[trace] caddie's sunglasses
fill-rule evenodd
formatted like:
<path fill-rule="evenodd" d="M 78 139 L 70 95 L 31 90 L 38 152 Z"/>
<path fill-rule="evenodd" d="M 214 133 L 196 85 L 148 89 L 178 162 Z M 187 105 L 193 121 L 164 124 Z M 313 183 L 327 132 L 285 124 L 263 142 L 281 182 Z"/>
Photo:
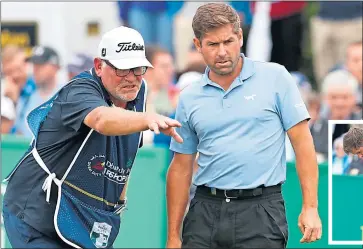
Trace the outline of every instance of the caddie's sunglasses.
<path fill-rule="evenodd" d="M 132 71 L 135 76 L 140 76 L 145 74 L 147 70 L 147 68 L 146 66 L 138 67 L 130 69 L 119 69 L 114 66 L 107 60 L 103 60 L 106 64 L 115 70 L 116 75 L 120 77 L 124 77 L 126 76 Z"/>

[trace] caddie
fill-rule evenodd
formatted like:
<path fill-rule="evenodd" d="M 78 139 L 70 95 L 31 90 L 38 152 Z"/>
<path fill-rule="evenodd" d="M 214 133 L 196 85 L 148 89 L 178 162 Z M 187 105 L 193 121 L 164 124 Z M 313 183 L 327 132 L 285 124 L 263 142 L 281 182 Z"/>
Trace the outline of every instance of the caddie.
<path fill-rule="evenodd" d="M 7 178 L 8 183 L 3 202 L 4 225 L 11 245 L 15 248 L 63 248 L 71 246 L 77 248 L 110 248 L 119 232 L 121 214 L 126 205 L 125 192 L 127 180 L 138 150 L 142 145 L 142 132 L 149 129 L 157 133 L 161 132 L 170 136 L 182 143 L 182 138 L 175 132 L 174 127 L 179 127 L 180 123 L 172 119 L 153 113 L 145 113 L 147 85 L 143 77 L 148 68 L 152 66 L 145 56 L 145 46 L 143 38 L 136 30 L 125 27 L 118 27 L 104 34 L 98 48 L 98 55 L 94 60 L 94 67 L 76 76 L 71 80 L 50 99 L 29 113 L 27 120 L 34 138 L 28 150 Z"/>

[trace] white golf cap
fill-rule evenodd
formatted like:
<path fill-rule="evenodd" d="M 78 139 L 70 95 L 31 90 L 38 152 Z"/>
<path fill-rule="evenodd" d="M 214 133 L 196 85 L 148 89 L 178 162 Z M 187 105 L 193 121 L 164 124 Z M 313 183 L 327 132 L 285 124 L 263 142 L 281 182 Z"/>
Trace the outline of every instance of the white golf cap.
<path fill-rule="evenodd" d="M 101 59 L 109 61 L 114 66 L 119 69 L 127 69 L 144 66 L 149 67 L 153 67 L 150 62 L 146 59 L 145 52 L 145 46 L 144 41 L 140 33 L 133 29 L 127 27 L 121 26 L 122 27 L 115 28 L 109 31 L 104 34 L 98 47 L 98 55 Z"/>

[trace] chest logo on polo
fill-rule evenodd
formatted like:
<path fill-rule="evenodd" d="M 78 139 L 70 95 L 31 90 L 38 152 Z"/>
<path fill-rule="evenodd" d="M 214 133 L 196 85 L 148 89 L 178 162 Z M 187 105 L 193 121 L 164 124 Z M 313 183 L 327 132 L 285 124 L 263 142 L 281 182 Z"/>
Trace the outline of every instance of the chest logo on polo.
<path fill-rule="evenodd" d="M 247 100 L 254 100 L 254 96 L 255 97 L 258 95 L 254 94 L 249 96 L 245 96 L 243 97 Z"/>
<path fill-rule="evenodd" d="M 108 244 L 108 240 L 110 236 L 112 228 L 112 226 L 111 226 L 106 223 L 104 223 L 94 222 L 91 233 L 90 232 L 90 237 L 94 245 L 98 248 L 106 248 Z"/>
<path fill-rule="evenodd" d="M 131 170 L 131 168 L 132 167 L 126 166 L 130 168 L 123 168 L 116 165 L 112 162 L 106 159 L 105 155 L 99 154 L 100 155 L 95 155 L 88 161 L 87 166 L 89 171 L 93 175 L 97 177 L 99 177 L 103 176 L 109 180 L 114 182 L 118 184 L 124 184 L 127 180 Z"/>

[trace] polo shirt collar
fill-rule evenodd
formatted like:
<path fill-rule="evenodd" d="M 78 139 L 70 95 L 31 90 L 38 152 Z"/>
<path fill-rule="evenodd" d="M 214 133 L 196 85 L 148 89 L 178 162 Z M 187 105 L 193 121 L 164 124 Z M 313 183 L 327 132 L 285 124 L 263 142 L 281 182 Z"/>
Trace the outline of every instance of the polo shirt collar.
<path fill-rule="evenodd" d="M 242 52 L 241 55 L 242 59 L 243 57 L 243 65 L 242 69 L 238 78 L 241 85 L 243 82 L 243 81 L 251 77 L 255 72 L 254 61 L 245 56 Z M 203 75 L 202 79 L 202 85 L 204 86 L 208 84 L 211 85 L 215 85 L 217 84 L 210 80 L 208 76 L 210 71 L 210 68 L 207 66 Z"/>
<path fill-rule="evenodd" d="M 255 71 L 254 65 L 254 61 L 247 57 L 242 53 L 241 54 L 242 59 L 243 57 L 244 62 L 243 67 L 240 74 L 240 78 L 243 80 L 245 80 L 249 78 L 254 75 Z"/>

